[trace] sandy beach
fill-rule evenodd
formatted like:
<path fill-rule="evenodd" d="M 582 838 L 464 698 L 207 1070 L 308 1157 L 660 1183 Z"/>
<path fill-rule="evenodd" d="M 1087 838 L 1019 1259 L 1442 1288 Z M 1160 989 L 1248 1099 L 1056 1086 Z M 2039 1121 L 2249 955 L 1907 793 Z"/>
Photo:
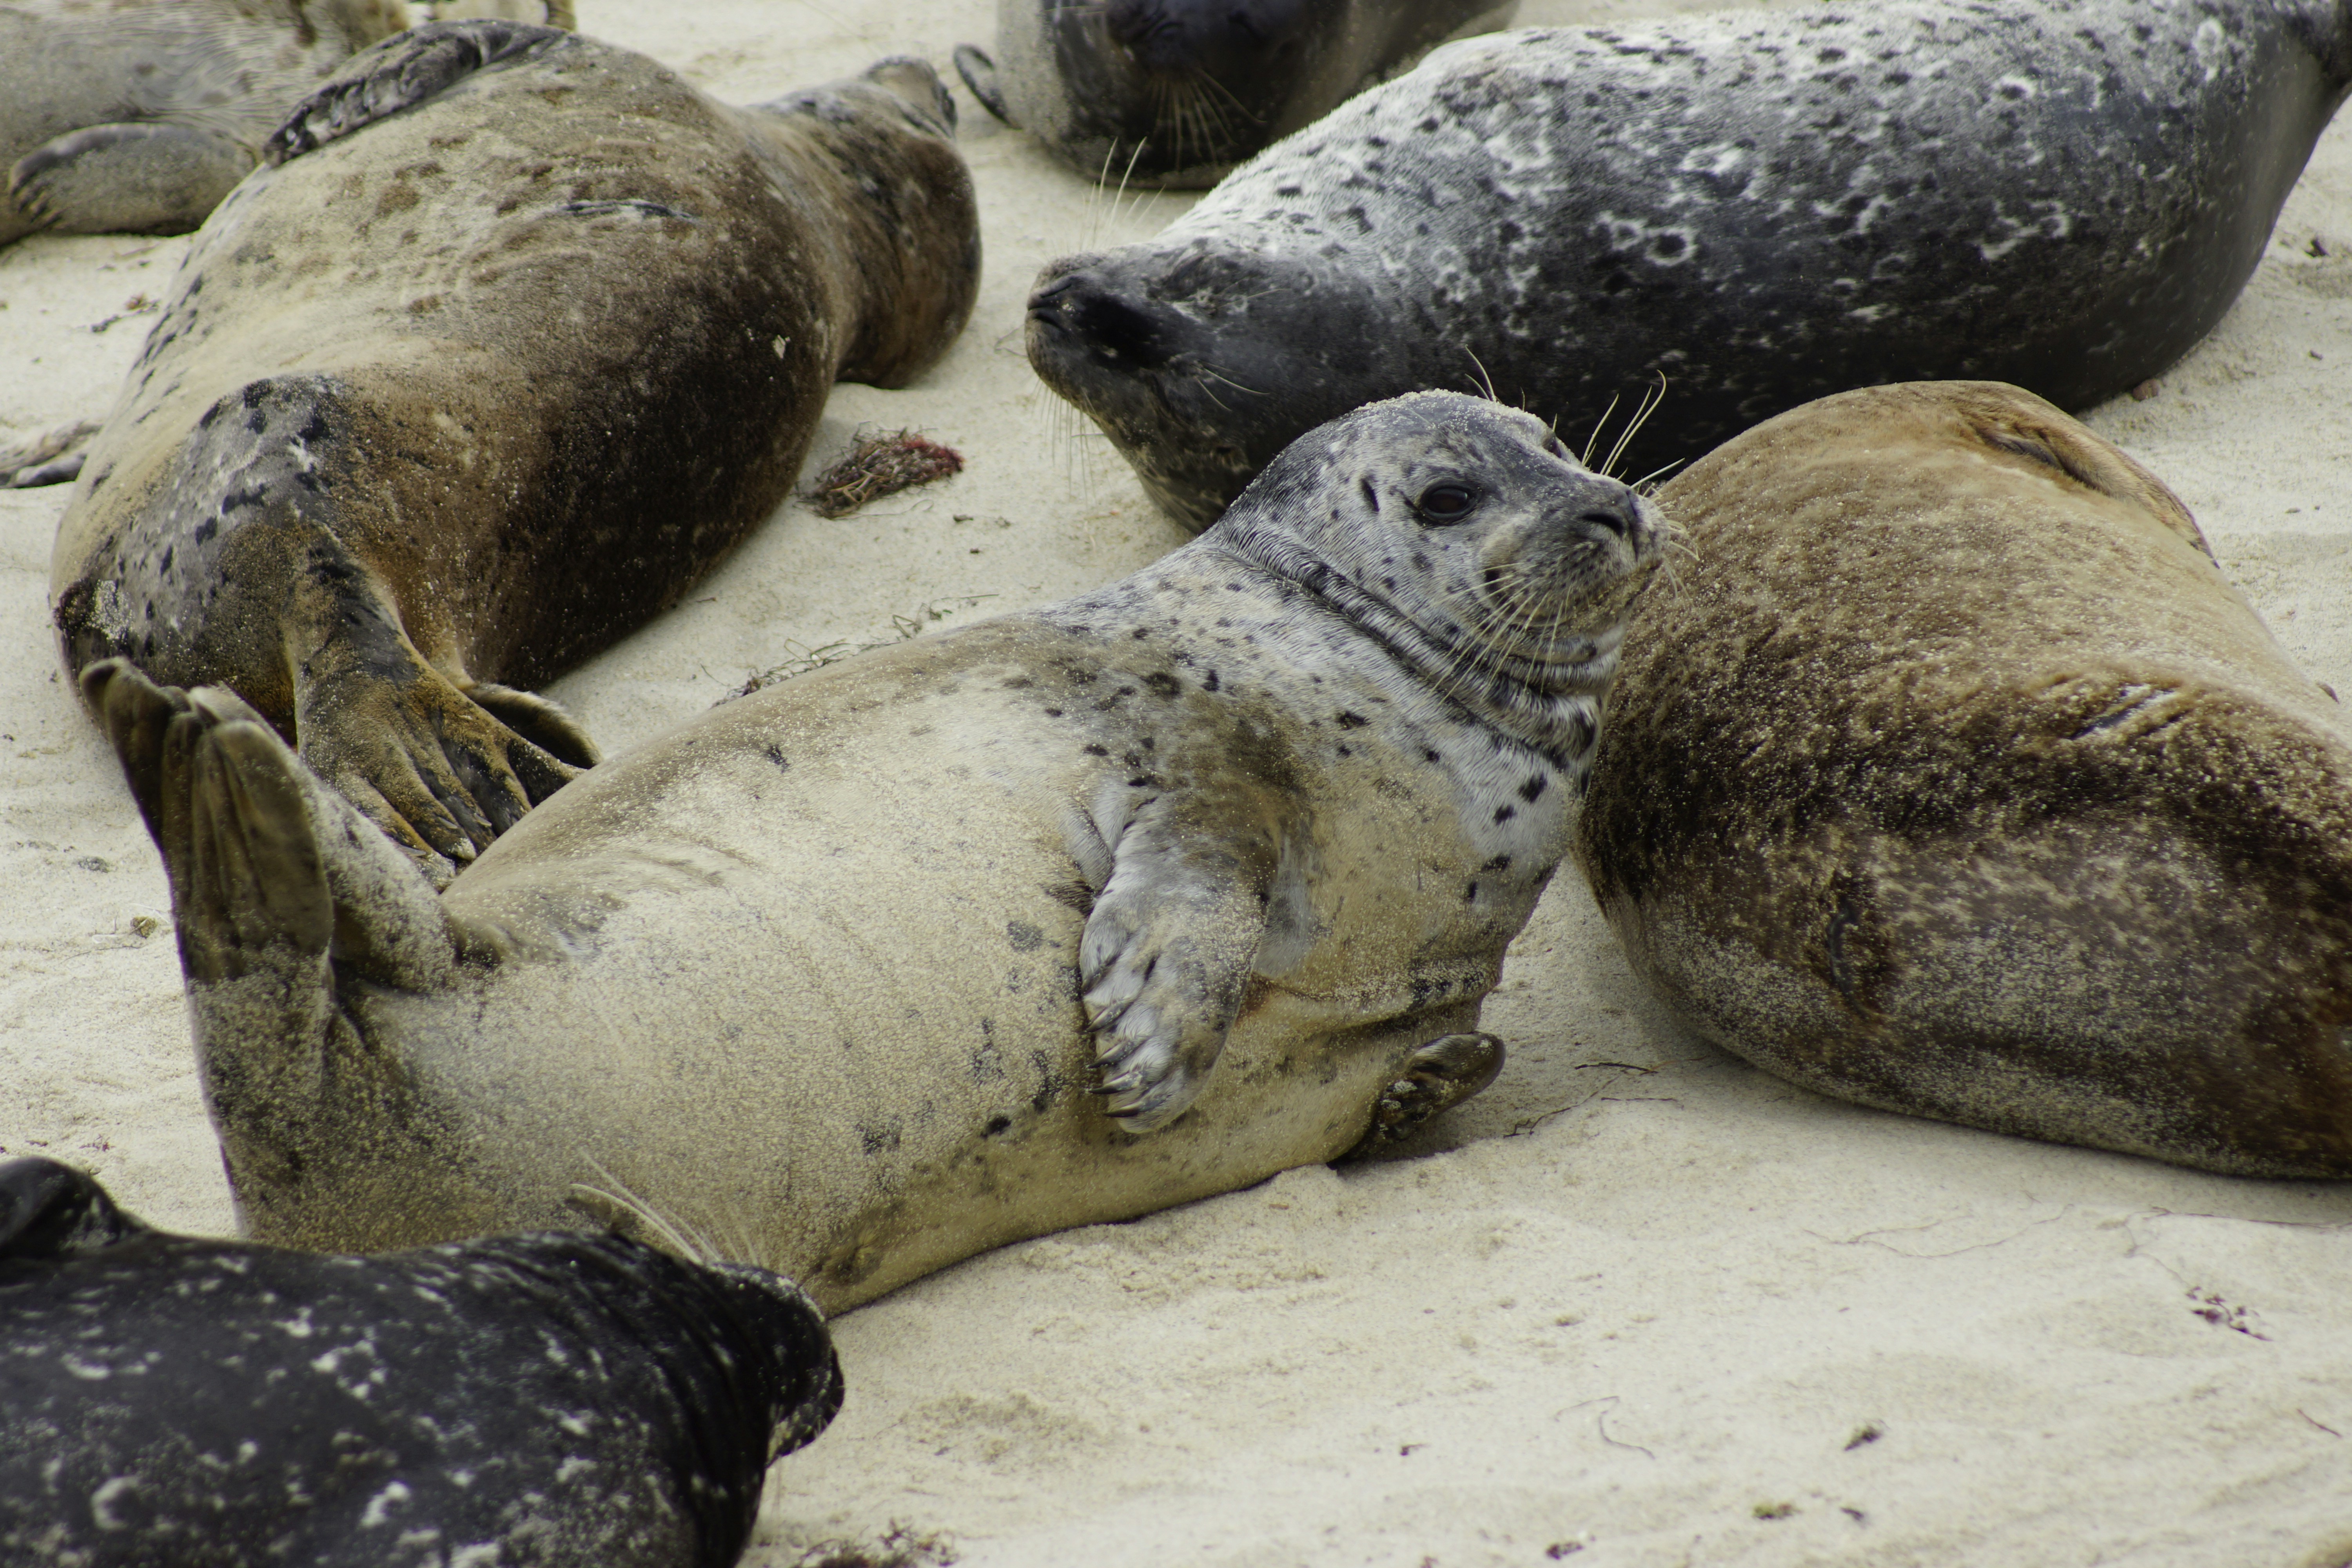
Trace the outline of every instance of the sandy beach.
<path fill-rule="evenodd" d="M 1517 942 L 1486 1019 L 1513 1052 L 1503 1079 L 1395 1159 L 1304 1171 L 1135 1223 L 1061 1233 L 980 1257 L 837 1321 L 849 1401 L 829 1434 L 775 1468 L 751 1564 L 820 1563 L 850 1542 L 880 1562 L 991 1565 L 2166 1565 L 2343 1568 L 2352 1553 L 2352 1188 L 2234 1180 L 1863 1110 L 1787 1087 L 1675 1027 L 1639 988 L 1571 869 Z M 861 426 L 919 429 L 965 455 L 963 474 L 830 521 L 790 502 L 676 613 L 551 687 L 612 755 L 699 712 L 753 676 L 1055 600 L 1133 571 L 1181 541 L 1102 438 L 1034 379 L 1021 352 L 1023 298 L 1049 257 L 1156 232 L 1191 196 L 1104 194 L 982 113 L 958 84 L 962 141 L 982 199 L 987 274 L 970 329 L 940 365 L 907 390 L 836 389 L 811 464 L 830 462 Z M 153 1224 L 216 1234 L 233 1226 L 216 1146 L 199 1104 L 163 871 L 115 765 L 59 673 L 46 604 L 50 542 L 66 489 L 0 493 L 0 1151 L 72 1160 Z M 2236 309 L 2149 396 L 2087 416 L 2188 501 L 2228 573 L 2312 676 L 2352 692 L 2352 122 L 2325 137 Z M 39 237 L 0 251 L 0 438 L 106 413 L 187 240 Z M 750 102 L 908 51 L 939 64 L 994 26 L 979 0 L 713 0 L 689 8 L 582 0 L 583 29 L 663 59 L 717 97 Z M 1529 0 L 1524 22 L 1608 21 L 1711 5 Z"/>

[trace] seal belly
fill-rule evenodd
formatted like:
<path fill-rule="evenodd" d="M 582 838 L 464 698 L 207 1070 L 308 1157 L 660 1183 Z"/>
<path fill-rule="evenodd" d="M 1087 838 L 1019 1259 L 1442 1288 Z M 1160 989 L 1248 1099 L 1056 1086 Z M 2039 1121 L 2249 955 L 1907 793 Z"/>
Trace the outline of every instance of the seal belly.
<path fill-rule="evenodd" d="M 747 701 L 712 714 L 675 743 L 616 760 L 582 781 L 562 812 L 527 818 L 450 889 L 451 915 L 498 938 L 510 954 L 474 999 L 384 997 L 367 1032 L 397 1034 L 433 1095 L 473 1106 L 472 1154 L 500 1210 L 561 1224 L 566 1194 L 547 1183 L 548 1155 L 567 1150 L 583 1184 L 601 1167 L 657 1209 L 718 1237 L 750 1237 L 754 1258 L 802 1279 L 833 1310 L 988 1247 L 1063 1226 L 1130 1216 L 1344 1152 L 1363 1138 L 1370 1105 L 1403 1058 L 1434 1034 L 1472 1026 L 1495 959 L 1444 960 L 1460 935 L 1380 898 L 1399 868 L 1368 865 L 1327 898 L 1358 904 L 1342 927 L 1254 989 L 1203 1097 L 1177 1127 L 1138 1137 L 1102 1114 L 1075 958 L 1093 889 L 1068 849 L 1060 803 L 1085 795 L 1087 754 L 1035 702 L 975 714 L 969 698 L 1029 676 L 982 655 L 918 674 L 880 656 L 793 682 L 764 712 Z M 1402 819 L 1368 837 L 1425 852 Z M 692 1029 L 679 1028 L 680 988 L 692 989 Z"/>

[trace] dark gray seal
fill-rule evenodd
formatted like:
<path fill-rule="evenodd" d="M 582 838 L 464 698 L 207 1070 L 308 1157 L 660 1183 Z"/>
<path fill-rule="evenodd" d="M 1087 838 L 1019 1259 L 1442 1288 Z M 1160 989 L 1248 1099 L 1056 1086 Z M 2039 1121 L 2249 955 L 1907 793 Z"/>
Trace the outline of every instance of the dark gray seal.
<path fill-rule="evenodd" d="M 790 1282 L 748 1266 L 690 1264 L 619 1237 L 518 1235 L 375 1258 L 321 1255 L 157 1232 L 121 1211 L 87 1174 L 46 1159 L 22 1159 L 0 1169 L 0 1558 L 17 1568 L 236 1568 L 278 1562 L 346 1568 L 530 1563 L 554 1568 L 714 1568 L 735 1562 L 752 1530 L 768 1464 L 820 1434 L 842 1403 L 840 1373 L 822 1317 Z"/>
<path fill-rule="evenodd" d="M 962 328 L 977 288 L 980 237 L 969 174 L 951 143 L 952 103 L 928 65 L 907 59 L 750 110 L 718 104 L 654 61 L 571 33 L 496 21 L 421 26 L 354 59 L 272 137 L 269 167 L 242 184 L 196 239 L 61 521 L 51 568 L 56 619 L 68 668 L 125 656 L 163 682 L 231 686 L 373 821 L 443 877 L 596 755 L 565 715 L 528 690 L 666 609 L 787 496 L 835 378 L 899 385 L 934 362 Z"/>
<path fill-rule="evenodd" d="M 1272 142 L 1310 123 L 1358 90 L 1405 66 L 1443 39 L 1507 26 L 1517 0 L 999 0 L 995 56 L 961 45 L 954 58 L 966 84 L 997 118 L 1035 133 L 1052 152 L 1097 180 L 1165 186 L 1205 186 Z"/>
<path fill-rule="evenodd" d="M 799 1280 L 835 1311 L 989 1247 L 1065 1226 L 1129 1217 L 1330 1158 L 1456 1100 L 1492 1078 L 1503 1047 L 1475 1030 L 1480 1004 L 1559 857 L 1628 604 L 1659 556 L 1660 526 L 1648 502 L 1576 465 L 1535 418 L 1454 394 L 1427 394 L 1361 410 L 1295 443 L 1212 531 L 1133 577 L 1063 604 L 877 651 L 735 701 L 584 775 L 495 844 L 440 896 L 227 692 L 163 693 L 119 663 L 84 676 L 168 866 L 205 1092 L 244 1218 L 264 1239 L 362 1250 L 566 1221 L 566 1194 L 610 1173 L 654 1207 Z"/>
<path fill-rule="evenodd" d="M 1635 970 L 1683 1020 L 1754 1063 L 1819 1091 L 1885 1109 L 2252 1176 L 2352 1176 L 2352 741 L 2333 695 L 2298 671 L 2216 565 L 2188 511 L 2156 478 L 2046 403 L 2009 386 L 1958 383 L 1871 389 L 1826 399 L 1770 421 L 1706 458 L 1664 489 L 1660 502 L 1689 530 L 1690 560 L 1637 607 L 1577 834 L 1577 854 Z"/>
<path fill-rule="evenodd" d="M 1842 10 L 1666 19 L 1635 27 L 1522 32 L 1455 44 L 1259 156 L 1153 241 L 1049 265 L 1031 299 L 1030 356 L 1042 378 L 1098 422 L 1172 515 L 1202 527 L 1292 436 L 1339 410 L 1418 386 L 1482 387 L 1580 433 L 1664 377 L 1665 408 L 1627 447 L 1631 475 L 1696 457 L 1759 420 L 1824 394 L 1879 382 L 1961 376 L 2009 380 L 2072 409 L 2119 394 L 2162 370 L 2217 323 L 2258 261 L 2275 215 L 2352 78 L 2352 9 L 2336 0 L 1875 0 Z"/>

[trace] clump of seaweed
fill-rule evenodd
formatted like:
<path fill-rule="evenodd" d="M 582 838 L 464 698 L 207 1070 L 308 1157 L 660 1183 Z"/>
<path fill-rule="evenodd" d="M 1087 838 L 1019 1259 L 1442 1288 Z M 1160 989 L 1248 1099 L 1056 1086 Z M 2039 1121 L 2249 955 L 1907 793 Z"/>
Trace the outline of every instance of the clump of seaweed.
<path fill-rule="evenodd" d="M 846 455 L 821 473 L 803 497 L 814 511 L 825 518 L 838 518 L 877 498 L 951 476 L 962 469 L 964 458 L 955 450 L 907 429 L 886 433 L 860 428 Z"/>

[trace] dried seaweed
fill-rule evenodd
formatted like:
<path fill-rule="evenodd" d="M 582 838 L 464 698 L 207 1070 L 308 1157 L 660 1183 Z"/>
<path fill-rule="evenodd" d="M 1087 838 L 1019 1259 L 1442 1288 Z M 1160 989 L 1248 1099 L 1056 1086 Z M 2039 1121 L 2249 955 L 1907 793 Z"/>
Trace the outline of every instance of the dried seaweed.
<path fill-rule="evenodd" d="M 819 516 L 836 519 L 877 498 L 957 474 L 963 467 L 963 458 L 953 449 L 906 429 L 887 433 L 860 431 L 845 457 L 823 471 L 803 497 Z"/>

